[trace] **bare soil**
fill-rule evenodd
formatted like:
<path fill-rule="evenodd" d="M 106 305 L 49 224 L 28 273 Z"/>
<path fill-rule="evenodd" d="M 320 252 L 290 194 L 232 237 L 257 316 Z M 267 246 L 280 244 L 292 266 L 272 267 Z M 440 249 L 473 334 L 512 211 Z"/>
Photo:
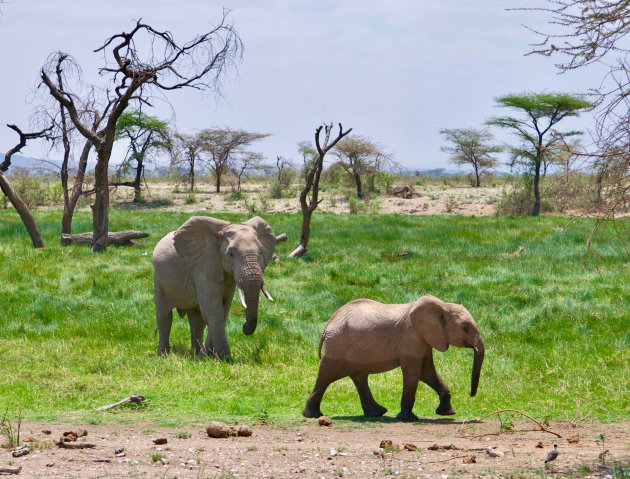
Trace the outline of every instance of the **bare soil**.
<path fill-rule="evenodd" d="M 407 199 L 397 197 L 392 194 L 378 194 L 364 201 L 364 212 L 379 214 L 395 213 L 413 215 L 444 215 L 487 216 L 496 214 L 496 207 L 504 190 L 504 186 L 484 186 L 477 188 L 466 186 L 452 186 L 430 184 L 421 186 L 414 186 L 414 197 Z M 267 185 L 260 183 L 250 183 L 242 185 L 243 199 L 237 200 L 230 200 L 231 186 L 222 187 L 222 193 L 216 193 L 214 185 L 200 184 L 196 186 L 194 195 L 190 195 L 185 185 L 176 186 L 172 184 L 160 183 L 156 184 L 152 183 L 145 195 L 148 202 L 166 200 L 174 202 L 165 209 L 185 212 L 234 213 L 249 213 L 253 207 L 260 213 L 294 213 L 300 211 L 298 196 L 300 192 L 293 188 L 286 198 L 275 199 L 269 197 Z M 319 198 L 323 200 L 317 211 L 341 214 L 350 212 L 350 191 L 346 194 L 336 191 L 322 191 Z M 137 206 L 131 201 L 133 190 L 129 188 L 119 188 L 112 196 L 113 202 L 120 208 L 145 208 L 144 204 Z"/>
<path fill-rule="evenodd" d="M 152 478 L 321 478 L 412 477 L 444 479 L 448 477 L 515 477 L 548 476 L 605 477 L 630 471 L 630 420 L 612 424 L 553 422 L 547 427 L 563 437 L 540 431 L 533 422 L 517 422 L 511 431 L 500 431 L 500 424 L 494 417 L 475 423 L 444 419 L 425 419 L 415 423 L 392 422 L 390 417 L 368 422 L 359 422 L 359 418 L 347 418 L 343 421 L 334 418 L 332 427 L 319 426 L 315 420 L 306 420 L 296 425 L 250 424 L 253 430 L 252 437 L 208 438 L 203 425 L 174 428 L 157 427 L 149 422 L 129 424 L 89 425 L 28 423 L 22 425 L 22 438 L 28 441 L 32 450 L 27 456 L 13 458 L 9 450 L 0 448 L 0 467 L 23 467 L 16 477 L 51 478 L 143 477 Z M 65 431 L 85 429 L 88 434 L 77 441 L 95 443 L 95 448 L 75 450 L 60 449 L 54 443 Z M 555 442 L 558 446 L 558 459 L 546 466 L 544 461 Z M 503 455 L 491 458 L 486 450 L 491 445 Z M 379 448 L 384 440 L 390 440 L 393 447 Z M 154 439 L 165 438 L 167 444 L 155 445 Z M 596 441 L 602 433 L 606 436 L 604 444 Z M 123 453 L 115 454 L 117 448 L 124 448 Z"/>

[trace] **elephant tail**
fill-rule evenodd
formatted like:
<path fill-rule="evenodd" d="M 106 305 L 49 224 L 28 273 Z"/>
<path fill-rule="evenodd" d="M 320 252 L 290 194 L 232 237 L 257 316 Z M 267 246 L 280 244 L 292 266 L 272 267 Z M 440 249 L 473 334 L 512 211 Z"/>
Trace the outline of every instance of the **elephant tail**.
<path fill-rule="evenodd" d="M 326 336 L 325 331 L 323 331 L 319 342 L 318 353 L 319 358 L 320 360 L 322 356 L 321 355 L 322 347 L 324 343 Z"/>

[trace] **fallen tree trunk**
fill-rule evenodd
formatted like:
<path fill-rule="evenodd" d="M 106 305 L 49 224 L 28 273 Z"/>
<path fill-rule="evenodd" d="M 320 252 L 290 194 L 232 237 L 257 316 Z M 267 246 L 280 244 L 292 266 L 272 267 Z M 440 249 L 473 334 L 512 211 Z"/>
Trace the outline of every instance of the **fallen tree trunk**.
<path fill-rule="evenodd" d="M 124 231 L 112 232 L 108 232 L 108 244 L 113 244 L 118 246 L 125 245 L 129 245 L 133 244 L 132 240 L 148 237 L 150 235 L 145 232 L 133 230 L 122 230 Z M 70 234 L 62 234 L 62 238 L 65 244 L 69 244 L 71 243 L 92 245 L 93 241 L 93 232 L 84 232 L 86 233 Z"/>

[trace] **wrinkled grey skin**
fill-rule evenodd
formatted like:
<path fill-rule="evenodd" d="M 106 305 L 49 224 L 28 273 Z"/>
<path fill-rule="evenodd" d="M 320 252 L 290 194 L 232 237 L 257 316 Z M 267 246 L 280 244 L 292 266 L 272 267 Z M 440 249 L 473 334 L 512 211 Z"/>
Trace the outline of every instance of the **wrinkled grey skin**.
<path fill-rule="evenodd" d="M 246 321 L 242 328 L 245 334 L 252 334 L 257 327 L 259 292 L 264 289 L 263 272 L 272 257 L 277 240 L 271 228 L 261 217 L 255 217 L 241 224 L 235 224 L 209 217 L 195 216 L 186 221 L 179 229 L 168 234 L 157 243 L 153 255 L 155 308 L 159 334 L 158 355 L 169 353 L 169 339 L 172 322 L 172 309 L 176 308 L 180 316 L 188 315 L 191 332 L 191 347 L 198 356 L 204 354 L 228 360 L 231 354 L 226 335 L 225 325 L 236 287 L 241 286 L 246 307 Z M 202 336 L 207 325 L 208 333 L 204 344 Z"/>
<path fill-rule="evenodd" d="M 359 299 L 348 303 L 335 312 L 325 326 L 319 345 L 319 352 L 321 360 L 315 386 L 302 413 L 306 417 L 321 417 L 320 403 L 329 384 L 343 377 L 350 376 L 356 386 L 365 416 L 377 417 L 383 415 L 388 410 L 375 401 L 368 386 L 368 375 L 387 371 L 401 366 L 403 375 L 403 388 L 400 413 L 396 416 L 399 420 L 414 421 L 419 419 L 412 411 L 419 381 L 423 381 L 437 392 L 440 401 L 436 413 L 440 415 L 456 414 L 451 405 L 451 393 L 436 371 L 433 360 L 433 348 L 443 352 L 451 345 L 475 349 L 471 385 L 471 397 L 476 393 L 485 351 L 483 340 L 473 319 L 467 310 L 461 305 L 444 302 L 434 296 L 426 295 L 411 303 L 403 304 L 385 304 L 367 299 Z M 321 351 L 325 342 L 325 351 L 322 358 Z"/>

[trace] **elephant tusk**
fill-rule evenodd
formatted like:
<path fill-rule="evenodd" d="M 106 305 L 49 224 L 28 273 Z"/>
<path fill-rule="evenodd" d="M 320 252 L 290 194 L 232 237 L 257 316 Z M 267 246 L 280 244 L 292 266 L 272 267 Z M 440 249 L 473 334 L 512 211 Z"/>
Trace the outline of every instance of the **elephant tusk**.
<path fill-rule="evenodd" d="M 263 284 L 262 286 L 261 284 L 261 289 L 263 293 L 268 300 L 272 302 L 274 301 L 270 294 L 268 292 Z"/>
<path fill-rule="evenodd" d="M 247 309 L 247 305 L 245 301 L 244 295 L 242 289 L 240 285 L 238 285 L 238 290 L 239 298 L 244 308 Z"/>
<path fill-rule="evenodd" d="M 478 350 L 477 346 L 473 346 L 474 351 L 477 352 L 478 352 Z"/>

